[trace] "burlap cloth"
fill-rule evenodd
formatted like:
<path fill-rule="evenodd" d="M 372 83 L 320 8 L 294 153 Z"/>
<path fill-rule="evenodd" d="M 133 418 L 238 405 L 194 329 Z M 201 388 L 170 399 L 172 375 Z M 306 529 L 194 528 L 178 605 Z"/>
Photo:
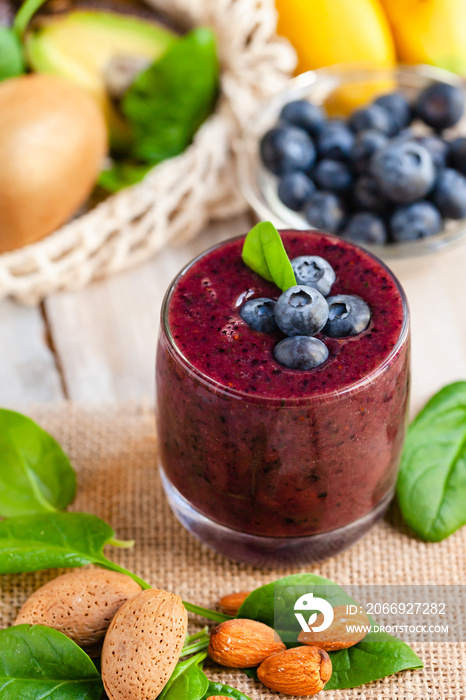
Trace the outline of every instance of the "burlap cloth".
<path fill-rule="evenodd" d="M 298 569 L 282 569 L 264 571 L 232 562 L 210 551 L 185 532 L 172 515 L 163 496 L 156 468 L 156 439 L 152 412 L 131 404 L 94 409 L 63 404 L 29 410 L 29 414 L 56 438 L 65 449 L 78 473 L 78 495 L 72 509 L 94 513 L 111 523 L 119 538 L 136 539 L 134 550 L 108 549 L 109 556 L 154 585 L 177 593 L 192 603 L 212 607 L 221 596 L 236 590 L 248 590 Z M 344 585 L 354 583 L 426 583 L 466 584 L 466 528 L 440 544 L 425 544 L 414 539 L 402 526 L 396 512 L 393 508 L 388 517 L 351 549 L 311 570 Z M 425 670 L 402 673 L 354 690 L 328 692 L 320 696 L 330 700 L 338 698 L 424 700 L 428 698 L 458 700 L 466 698 L 466 644 L 422 643 L 413 646 L 424 662 Z M 19 607 L 34 590 L 54 576 L 57 572 L 39 572 L 34 574 L 1 577 L 0 620 L 3 627 L 11 624 Z M 207 665 L 206 670 L 209 676 L 239 688 L 254 700 L 286 697 L 268 691 L 239 672 L 218 671 L 215 667 Z"/>

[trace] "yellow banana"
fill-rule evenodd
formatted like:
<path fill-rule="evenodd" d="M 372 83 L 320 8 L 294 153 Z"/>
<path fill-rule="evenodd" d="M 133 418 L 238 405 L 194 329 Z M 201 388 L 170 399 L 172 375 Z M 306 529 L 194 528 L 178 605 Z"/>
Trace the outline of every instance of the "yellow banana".
<path fill-rule="evenodd" d="M 459 73 L 466 73 L 466 0 L 382 0 L 382 4 L 390 21 L 394 35 L 398 54 L 400 61 L 407 63 L 426 63 L 438 66 Z"/>
<path fill-rule="evenodd" d="M 276 0 L 276 6 L 279 14 L 278 25 L 278 33 L 288 38 L 296 49 L 299 61 L 298 71 L 302 72 L 338 63 L 352 63 L 363 62 L 383 66 L 393 65 L 395 61 L 395 50 L 393 40 L 388 22 L 379 0 Z"/>

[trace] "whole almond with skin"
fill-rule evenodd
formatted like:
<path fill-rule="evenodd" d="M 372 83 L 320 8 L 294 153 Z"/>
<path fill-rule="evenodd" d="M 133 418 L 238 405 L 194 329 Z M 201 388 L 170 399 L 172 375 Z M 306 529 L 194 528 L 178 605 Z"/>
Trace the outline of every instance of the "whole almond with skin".
<path fill-rule="evenodd" d="M 112 620 L 104 641 L 101 663 L 102 678 L 106 694 L 110 700 L 155 700 L 162 691 L 170 677 L 179 658 L 186 638 L 187 624 L 187 612 L 179 596 L 162 590 L 151 589 L 143 591 L 123 605 Z"/>
<path fill-rule="evenodd" d="M 334 607 L 334 619 L 330 627 L 321 632 L 301 632 L 298 637 L 298 641 L 302 644 L 316 646 L 327 651 L 334 651 L 351 647 L 361 641 L 368 633 L 370 626 L 370 622 L 368 617 L 362 610 L 354 614 L 348 614 L 346 605 Z M 314 625 L 318 626 L 322 624 L 324 620 L 323 614 L 319 614 L 316 619 Z"/>
<path fill-rule="evenodd" d="M 39 624 L 54 628 L 67 636 L 89 653 L 99 655 L 100 647 L 111 620 L 122 605 L 141 591 L 141 587 L 128 576 L 124 574 L 100 569 L 77 569 L 53 579 L 34 592 L 23 605 L 19 612 L 14 624 Z"/>
<path fill-rule="evenodd" d="M 235 618 L 222 623 L 213 629 L 211 634 L 208 652 L 211 659 L 221 665 L 236 668 L 249 668 L 257 666 L 269 656 L 286 648 L 274 630 L 263 623 L 248 619 Z"/>
<path fill-rule="evenodd" d="M 257 670 L 258 679 L 269 689 L 289 695 L 304 696 L 314 695 L 322 690 L 332 674 L 332 665 L 327 652 L 316 647 L 305 646 L 288 649 L 273 655 L 264 660 Z"/>
<path fill-rule="evenodd" d="M 218 603 L 223 612 L 228 615 L 236 616 L 242 604 L 249 594 L 249 592 L 237 592 L 224 596 Z"/>

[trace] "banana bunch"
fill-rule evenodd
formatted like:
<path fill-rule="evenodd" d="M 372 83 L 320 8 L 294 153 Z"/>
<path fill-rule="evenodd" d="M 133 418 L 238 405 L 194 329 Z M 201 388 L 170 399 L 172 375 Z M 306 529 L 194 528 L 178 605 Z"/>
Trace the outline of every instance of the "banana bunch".
<path fill-rule="evenodd" d="M 461 74 L 466 74 L 466 0 L 381 0 L 385 11 L 391 25 L 396 44 L 398 56 L 401 62 L 410 64 L 423 63 L 431 64 Z"/>
<path fill-rule="evenodd" d="M 278 32 L 289 39 L 297 51 L 299 62 L 297 71 L 301 72 L 340 63 L 368 63 L 382 67 L 392 66 L 397 60 L 404 63 L 428 63 L 459 73 L 466 74 L 466 0 L 276 0 L 278 15 Z"/>

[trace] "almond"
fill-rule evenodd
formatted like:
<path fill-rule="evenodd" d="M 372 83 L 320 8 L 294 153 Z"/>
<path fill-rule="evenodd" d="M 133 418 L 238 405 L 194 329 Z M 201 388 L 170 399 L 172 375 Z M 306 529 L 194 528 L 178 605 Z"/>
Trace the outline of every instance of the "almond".
<path fill-rule="evenodd" d="M 298 637 L 298 641 L 302 644 L 315 646 L 328 651 L 333 651 L 348 648 L 355 645 L 365 637 L 369 630 L 370 626 L 370 622 L 367 616 L 363 611 L 359 611 L 355 614 L 348 614 L 346 605 L 333 607 L 334 615 L 334 619 L 330 627 L 321 632 L 301 632 Z M 314 625 L 317 626 L 323 623 L 324 619 L 323 614 L 319 614 L 316 619 Z M 363 628 L 355 631 L 357 627 Z"/>
<path fill-rule="evenodd" d="M 180 597 L 162 590 L 151 589 L 143 591 L 123 605 L 113 619 L 105 638 L 102 653 L 102 678 L 107 696 L 111 700 L 155 700 L 162 691 L 170 677 L 179 658 L 185 641 L 187 628 L 187 613 Z"/>
<path fill-rule="evenodd" d="M 289 695 L 303 696 L 316 694 L 322 690 L 332 674 L 332 664 L 326 651 L 313 646 L 305 646 L 289 649 L 273 655 L 264 660 L 257 670 L 259 680 L 269 689 Z"/>
<path fill-rule="evenodd" d="M 218 603 L 224 613 L 232 616 L 236 616 L 242 604 L 249 594 L 249 592 L 242 592 L 244 591 L 230 594 L 223 597 Z"/>
<path fill-rule="evenodd" d="M 212 660 L 221 665 L 236 668 L 244 668 L 255 667 L 270 655 L 283 650 L 285 646 L 273 629 L 262 623 L 253 620 L 236 618 L 222 623 L 213 629 L 211 634 L 208 652 Z"/>
<path fill-rule="evenodd" d="M 14 624 L 41 624 L 55 629 L 63 633 L 88 652 L 98 655 L 100 646 L 110 623 L 116 613 L 125 602 L 139 593 L 142 588 L 129 577 L 120 573 L 97 569 L 79 569 L 57 577 L 44 585 L 33 593 L 24 604 L 20 610 Z"/>

